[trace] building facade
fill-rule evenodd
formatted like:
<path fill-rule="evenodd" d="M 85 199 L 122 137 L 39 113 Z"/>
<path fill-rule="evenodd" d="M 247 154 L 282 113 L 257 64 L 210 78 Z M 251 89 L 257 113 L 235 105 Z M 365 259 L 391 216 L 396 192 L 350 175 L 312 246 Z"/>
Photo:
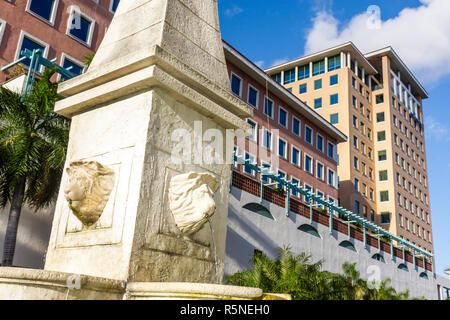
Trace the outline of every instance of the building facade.
<path fill-rule="evenodd" d="M 432 253 L 433 248 L 424 134 L 422 100 L 428 98 L 427 93 L 391 47 L 364 55 L 350 42 L 345 44 L 265 70 L 271 77 L 283 85 L 348 136 L 348 142 L 338 145 L 339 163 L 338 171 L 339 179 L 339 199 L 342 206 L 374 222 L 394 234 Z"/>
<path fill-rule="evenodd" d="M 25 49 L 41 49 L 45 58 L 57 60 L 54 62 L 66 68 L 72 67 L 70 71 L 76 74 L 80 74 L 87 68 L 83 62 L 86 55 L 96 51 L 102 40 L 117 7 L 119 0 L 28 0 L 6 1 L 0 1 L 0 66 L 5 66 L 21 57 L 21 51 Z M 0 83 L 16 76 L 19 71 L 14 69 L 10 69 L 0 73 Z M 30 61 L 24 61 L 23 67 L 27 68 Z"/>

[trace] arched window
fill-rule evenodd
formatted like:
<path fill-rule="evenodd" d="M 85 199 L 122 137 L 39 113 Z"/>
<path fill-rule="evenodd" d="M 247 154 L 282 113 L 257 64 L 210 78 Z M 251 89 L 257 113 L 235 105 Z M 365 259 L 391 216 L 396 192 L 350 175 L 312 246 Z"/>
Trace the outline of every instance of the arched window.
<path fill-rule="evenodd" d="M 408 267 L 407 268 L 406 264 L 403 264 L 403 263 L 399 265 L 398 268 L 399 269 L 404 271 L 409 272 Z"/>
<path fill-rule="evenodd" d="M 346 241 L 342 241 L 339 245 L 340 246 L 353 251 L 356 252 L 357 252 L 357 251 L 354 245 L 349 241 L 345 240 Z"/>
<path fill-rule="evenodd" d="M 299 227 L 298 226 L 298 230 L 302 231 L 316 237 L 321 238 L 319 233 L 318 232 L 314 227 L 308 224 L 304 224 Z"/>
<path fill-rule="evenodd" d="M 385 263 L 385 261 L 382 255 L 378 253 L 377 253 L 373 255 L 372 258 L 373 259 L 379 261 L 383 263 Z"/>
<path fill-rule="evenodd" d="M 422 272 L 419 276 L 420 278 L 428 280 L 429 279 L 427 273 L 426 272 Z"/>
<path fill-rule="evenodd" d="M 275 220 L 273 216 L 267 208 L 257 203 L 250 203 L 243 206 L 243 209 L 245 209 L 270 219 L 273 220 Z"/>

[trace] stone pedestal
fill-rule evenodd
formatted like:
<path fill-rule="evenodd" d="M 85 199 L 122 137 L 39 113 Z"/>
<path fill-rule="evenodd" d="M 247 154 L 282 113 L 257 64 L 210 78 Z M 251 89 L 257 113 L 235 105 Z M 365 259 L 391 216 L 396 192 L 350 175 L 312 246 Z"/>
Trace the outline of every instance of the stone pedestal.
<path fill-rule="evenodd" d="M 222 283 L 225 249 L 232 143 L 225 147 L 219 164 L 199 161 L 199 155 L 207 154 L 195 140 L 201 127 L 200 134 L 209 129 L 215 129 L 225 138 L 227 129 L 248 129 L 244 119 L 252 115 L 252 109 L 231 93 L 220 34 L 216 1 L 210 0 L 126 0 L 120 2 L 117 12 L 99 49 L 87 73 L 61 84 L 58 92 L 66 98 L 57 103 L 55 111 L 72 119 L 66 166 L 76 161 L 95 161 L 114 170 L 114 187 L 99 221 L 89 230 L 72 214 L 63 191 L 68 183 L 68 174 L 64 173 L 56 208 L 45 266 L 45 270 L 65 272 L 132 282 L 171 282 Z M 188 236 L 178 230 L 168 206 L 168 188 L 171 177 L 189 172 L 208 173 L 215 177 L 220 186 L 214 197 L 216 204 L 215 213 L 199 232 Z M 181 161 L 172 153 L 180 141 L 173 140 L 173 133 L 180 128 L 192 137 L 190 145 L 193 151 L 191 161 Z"/>

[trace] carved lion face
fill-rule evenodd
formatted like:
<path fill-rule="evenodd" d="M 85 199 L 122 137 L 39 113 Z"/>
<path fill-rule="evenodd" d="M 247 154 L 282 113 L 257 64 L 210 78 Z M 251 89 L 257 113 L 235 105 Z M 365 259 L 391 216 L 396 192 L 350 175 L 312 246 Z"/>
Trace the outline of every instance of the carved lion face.
<path fill-rule="evenodd" d="M 214 213 L 216 207 L 214 199 L 214 195 L 219 186 L 215 177 L 210 174 L 201 174 L 192 172 L 185 174 L 179 175 L 172 178 L 169 187 L 169 207 L 172 212 L 177 226 L 183 234 L 192 234 L 200 230 L 203 226 Z"/>
<path fill-rule="evenodd" d="M 114 186 L 115 180 L 115 174 L 113 170 L 95 161 L 86 162 L 82 161 L 78 161 L 70 163 L 67 170 L 69 181 L 64 190 L 66 199 L 69 203 L 69 206 L 76 217 L 86 226 L 90 227 L 98 221 L 107 203 Z"/>

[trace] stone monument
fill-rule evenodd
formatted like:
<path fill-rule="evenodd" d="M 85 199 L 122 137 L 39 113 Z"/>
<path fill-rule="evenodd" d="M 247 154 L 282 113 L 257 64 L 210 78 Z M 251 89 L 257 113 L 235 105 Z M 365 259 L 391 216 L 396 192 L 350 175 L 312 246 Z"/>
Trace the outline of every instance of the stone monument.
<path fill-rule="evenodd" d="M 226 138 L 228 129 L 249 130 L 244 118 L 252 116 L 252 109 L 231 92 L 219 27 L 217 0 L 121 0 L 107 33 L 87 72 L 60 85 L 59 92 L 65 98 L 57 103 L 55 111 L 72 119 L 67 158 L 56 207 L 44 271 L 0 267 L 0 299 L 144 299 L 167 298 L 236 299 L 260 299 L 264 297 L 261 289 L 222 286 L 223 281 L 231 160 L 234 138 L 220 141 L 223 151 L 215 162 L 202 161 L 209 156 L 204 147 L 214 143 L 201 141 L 203 131 L 213 130 Z M 193 149 L 188 158 L 173 152 L 179 144 L 172 134 L 177 130 L 183 130 L 185 136 L 192 136 L 187 147 Z"/>

